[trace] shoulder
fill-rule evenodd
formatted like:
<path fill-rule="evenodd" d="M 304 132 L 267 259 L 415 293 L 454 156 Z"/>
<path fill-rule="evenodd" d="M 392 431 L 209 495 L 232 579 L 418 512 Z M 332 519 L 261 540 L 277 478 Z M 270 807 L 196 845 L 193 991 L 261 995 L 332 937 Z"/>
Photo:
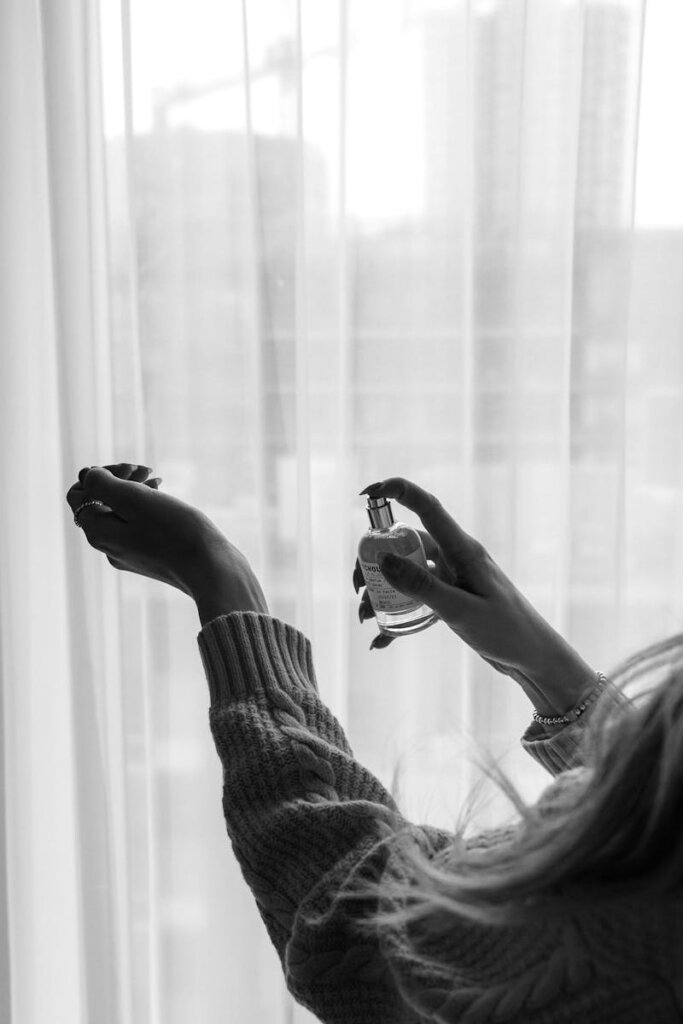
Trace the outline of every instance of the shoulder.
<path fill-rule="evenodd" d="M 381 947 L 402 997 L 407 1004 L 427 1019 L 438 1019 L 447 1022 L 465 1021 L 469 1024 L 526 1020 L 528 1013 L 571 998 L 595 983 L 595 963 L 582 928 L 574 919 L 513 926 L 492 926 L 464 918 L 450 918 L 438 934 L 421 925 L 411 925 L 399 933 L 383 934 L 380 939 Z"/>

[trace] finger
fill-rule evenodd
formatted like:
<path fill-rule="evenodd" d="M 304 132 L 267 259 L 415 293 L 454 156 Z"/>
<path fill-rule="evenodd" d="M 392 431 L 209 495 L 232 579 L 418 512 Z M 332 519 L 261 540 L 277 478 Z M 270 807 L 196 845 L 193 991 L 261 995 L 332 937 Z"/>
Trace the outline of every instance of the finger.
<path fill-rule="evenodd" d="M 128 477 L 129 480 L 142 483 L 146 481 L 152 471 L 152 468 L 142 465 L 137 465 L 133 470 Z"/>
<path fill-rule="evenodd" d="M 427 560 L 436 562 L 440 553 L 439 546 L 429 533 L 423 530 L 419 530 L 415 531 L 420 535 Z M 359 559 L 357 557 L 352 577 L 352 582 L 357 595 L 360 588 L 366 586 L 365 581 L 360 565 Z"/>
<path fill-rule="evenodd" d="M 117 464 L 107 464 L 103 468 L 107 469 L 115 476 L 120 479 L 129 479 L 138 482 L 143 482 L 152 471 L 151 467 L 140 465 L 123 463 Z M 79 472 L 78 477 L 79 483 L 82 485 L 85 476 L 91 467 L 83 467 Z"/>
<path fill-rule="evenodd" d="M 449 514 L 436 497 L 413 482 L 401 477 L 393 477 L 365 489 L 370 490 L 372 495 L 394 499 L 417 514 L 429 533 L 437 543 L 449 568 L 460 576 L 464 567 L 471 568 L 476 577 L 477 562 L 485 552 L 483 546 L 474 538 L 467 534 Z"/>
<path fill-rule="evenodd" d="M 137 464 L 131 464 L 123 462 L 116 464 L 105 464 L 102 468 L 109 470 L 117 479 L 130 480 L 137 482 L 143 482 L 152 471 L 150 467 Z"/>
<path fill-rule="evenodd" d="M 81 484 L 73 484 L 68 490 L 65 497 L 72 511 L 74 513 L 76 509 L 85 499 L 85 494 Z"/>
<path fill-rule="evenodd" d="M 361 599 L 358 611 L 360 622 L 362 623 L 370 618 L 375 617 L 375 611 L 371 603 L 367 588 Z"/>
<path fill-rule="evenodd" d="M 135 518 L 136 513 L 140 511 L 141 496 L 147 488 L 137 486 L 137 482 L 116 477 L 108 468 L 95 466 L 90 468 L 83 481 L 83 487 L 87 497 L 100 500 L 117 514 L 118 518 L 122 519 L 127 522 Z M 136 483 L 135 488 L 131 485 Z"/>
<path fill-rule="evenodd" d="M 429 533 L 423 530 L 417 529 L 416 531 L 422 539 L 423 547 L 425 552 L 426 558 L 436 561 L 440 553 L 439 545 Z"/>
<path fill-rule="evenodd" d="M 90 497 L 92 497 L 80 483 L 76 483 L 71 486 L 67 492 L 66 497 L 67 502 L 74 513 L 80 505 Z M 108 505 L 106 510 L 111 511 L 111 509 Z"/>
<path fill-rule="evenodd" d="M 125 521 L 117 513 L 107 506 L 86 506 L 79 515 L 79 523 L 88 543 L 98 551 L 113 557 L 120 548 L 116 538 L 121 526 Z M 123 565 L 116 568 L 125 568 Z"/>
<path fill-rule="evenodd" d="M 158 491 L 159 486 L 164 478 L 156 477 L 146 481 L 146 485 Z"/>
<path fill-rule="evenodd" d="M 388 647 L 387 646 L 396 638 L 387 634 L 379 633 L 373 640 L 370 645 L 370 650 Z"/>
<path fill-rule="evenodd" d="M 479 611 L 479 606 L 483 598 L 459 584 L 455 585 L 444 581 L 441 576 L 405 557 L 382 553 L 378 559 L 381 573 L 392 587 L 400 593 L 430 607 L 437 615 L 457 631 L 455 624 L 459 624 L 464 628 L 471 615 Z"/>
<path fill-rule="evenodd" d="M 158 490 L 163 478 L 157 477 L 150 481 L 144 480 L 151 471 L 151 467 L 141 466 L 125 463 L 118 464 L 101 467 L 83 467 L 79 472 L 79 482 L 73 485 L 67 492 L 66 499 L 73 512 L 89 497 L 94 497 L 105 501 L 105 506 L 90 506 L 80 515 L 85 515 L 92 508 L 98 509 L 102 512 L 112 512 L 112 504 L 100 493 L 94 493 L 92 489 L 85 486 L 85 478 L 91 469 L 99 468 L 107 470 L 114 479 L 132 482 L 149 484 L 152 489 Z M 124 519 L 123 515 L 119 514 L 118 519 Z M 118 511 L 121 512 L 119 500 Z"/>

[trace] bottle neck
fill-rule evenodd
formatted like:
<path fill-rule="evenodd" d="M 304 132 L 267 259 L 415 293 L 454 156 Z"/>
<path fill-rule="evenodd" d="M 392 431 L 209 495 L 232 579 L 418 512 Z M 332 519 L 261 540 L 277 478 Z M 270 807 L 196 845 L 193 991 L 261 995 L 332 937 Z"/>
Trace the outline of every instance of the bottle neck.
<path fill-rule="evenodd" d="M 389 499 L 368 497 L 367 511 L 370 523 L 372 529 L 386 529 L 391 528 L 394 524 L 394 519 Z"/>

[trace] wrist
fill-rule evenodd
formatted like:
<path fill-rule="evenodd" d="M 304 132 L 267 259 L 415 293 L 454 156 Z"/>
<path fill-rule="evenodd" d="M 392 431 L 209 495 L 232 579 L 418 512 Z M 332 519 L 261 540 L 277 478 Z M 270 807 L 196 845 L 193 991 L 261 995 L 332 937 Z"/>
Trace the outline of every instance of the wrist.
<path fill-rule="evenodd" d="M 214 593 L 198 597 L 195 601 L 202 628 L 209 622 L 218 617 L 236 612 L 254 611 L 266 614 L 270 614 L 268 607 L 265 600 L 261 601 L 248 595 L 241 595 L 231 592 L 226 595 Z"/>
<path fill-rule="evenodd" d="M 191 595 L 196 605 L 202 627 L 212 619 L 238 611 L 252 611 L 270 614 L 265 596 L 258 580 L 252 572 L 239 571 L 233 567 L 229 570 L 225 567 L 211 567 L 193 584 Z"/>
<path fill-rule="evenodd" d="M 596 671 L 573 650 L 571 657 L 558 657 L 556 661 L 527 674 L 529 687 L 526 691 L 536 711 L 545 716 L 554 716 L 561 715 L 575 708 L 581 701 L 595 686 L 597 675 Z"/>
<path fill-rule="evenodd" d="M 209 601 L 197 603 L 197 610 L 202 629 L 208 623 L 221 616 L 229 615 L 234 612 L 242 612 L 251 611 L 269 614 L 268 608 L 259 606 L 255 604 L 251 605 L 247 602 L 242 601 L 234 602 Z"/>

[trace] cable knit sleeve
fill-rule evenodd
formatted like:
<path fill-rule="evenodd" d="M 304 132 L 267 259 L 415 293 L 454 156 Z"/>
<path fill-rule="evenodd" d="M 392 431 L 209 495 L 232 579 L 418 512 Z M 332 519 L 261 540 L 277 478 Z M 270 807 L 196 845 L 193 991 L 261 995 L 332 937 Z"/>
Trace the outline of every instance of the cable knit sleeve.
<path fill-rule="evenodd" d="M 232 847 L 283 966 L 288 989 L 296 999 L 328 1024 L 416 1024 L 420 1018 L 410 1014 L 398 993 L 391 973 L 377 943 L 364 940 L 352 930 L 353 918 L 348 903 L 340 906 L 335 897 L 346 883 L 359 876 L 379 879 L 386 862 L 385 842 L 404 821 L 385 786 L 358 762 L 337 719 L 319 698 L 310 642 L 300 631 L 278 619 L 258 612 L 237 612 L 207 622 L 197 638 L 210 692 L 209 726 L 223 767 L 223 811 Z M 424 825 L 415 831 L 438 851 L 453 837 Z"/>

